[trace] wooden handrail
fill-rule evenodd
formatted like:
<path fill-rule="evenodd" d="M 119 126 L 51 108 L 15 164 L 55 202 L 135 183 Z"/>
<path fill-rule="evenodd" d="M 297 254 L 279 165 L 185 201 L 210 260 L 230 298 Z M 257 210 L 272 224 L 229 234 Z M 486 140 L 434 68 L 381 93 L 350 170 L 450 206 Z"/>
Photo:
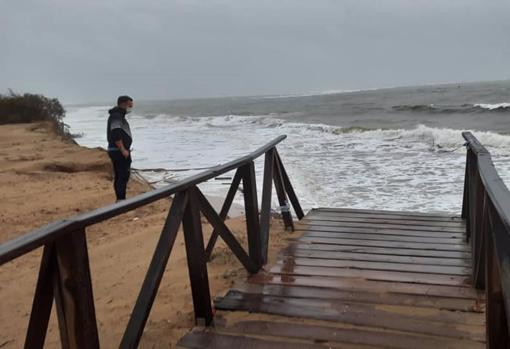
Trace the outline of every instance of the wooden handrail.
<path fill-rule="evenodd" d="M 257 273 L 267 260 L 270 211 L 270 199 L 273 180 L 277 191 L 280 204 L 290 201 L 299 219 L 303 213 L 275 146 L 287 137 L 280 136 L 244 157 L 214 167 L 173 184 L 136 196 L 125 201 L 52 223 L 0 245 L 0 266 L 39 247 L 44 247 L 25 343 L 25 348 L 43 348 L 52 304 L 55 298 L 62 346 L 66 348 L 99 348 L 99 343 L 87 247 L 86 232 L 87 227 L 175 194 L 174 198 L 136 302 L 119 348 L 133 348 L 137 347 L 154 301 L 179 229 L 182 222 L 196 323 L 210 325 L 213 319 L 206 263 L 219 235 L 249 273 Z M 249 252 L 245 251 L 224 222 L 241 181 L 243 186 Z M 220 213 L 216 212 L 205 196 L 201 193 L 197 185 L 232 170 L 237 170 Z M 259 216 L 254 160 L 264 154 L 266 155 L 262 208 Z M 204 246 L 201 217 L 202 213 L 214 229 L 206 251 Z M 290 212 L 282 212 L 286 227 L 293 222 Z"/>
<path fill-rule="evenodd" d="M 278 137 L 251 153 L 245 156 L 221 165 L 216 166 L 210 169 L 172 184 L 136 196 L 112 205 L 100 208 L 62 220 L 54 222 L 9 241 L 0 245 L 0 265 L 43 245 L 48 243 L 59 237 L 63 234 L 67 234 L 80 228 L 89 226 L 130 211 L 158 200 L 162 199 L 179 192 L 240 167 L 252 161 L 271 149 L 284 140 L 287 136 L 283 135 Z"/>
<path fill-rule="evenodd" d="M 473 281 L 476 287 L 485 290 L 487 304 L 486 311 L 487 347 L 492 348 L 507 348 L 510 341 L 510 200 L 510 192 L 497 172 L 489 152 L 469 131 L 461 134 L 467 142 L 466 169 L 462 216 L 467 220 L 467 238 L 471 245 L 473 257 Z"/>

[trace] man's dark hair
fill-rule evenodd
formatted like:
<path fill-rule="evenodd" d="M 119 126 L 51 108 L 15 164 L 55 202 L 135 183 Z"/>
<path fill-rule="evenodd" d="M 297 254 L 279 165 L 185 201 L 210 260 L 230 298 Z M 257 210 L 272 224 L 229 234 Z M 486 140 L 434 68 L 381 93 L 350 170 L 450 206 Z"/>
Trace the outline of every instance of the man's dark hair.
<path fill-rule="evenodd" d="M 117 105 L 119 105 L 126 102 L 131 101 L 132 101 L 134 100 L 130 97 L 126 95 L 122 95 L 124 96 L 119 96 L 117 100 Z"/>

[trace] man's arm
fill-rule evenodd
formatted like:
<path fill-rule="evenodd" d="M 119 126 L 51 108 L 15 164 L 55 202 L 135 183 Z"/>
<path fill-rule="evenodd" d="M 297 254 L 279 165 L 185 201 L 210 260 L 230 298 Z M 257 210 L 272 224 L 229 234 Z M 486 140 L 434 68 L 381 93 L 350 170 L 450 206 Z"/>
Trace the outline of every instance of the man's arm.
<path fill-rule="evenodd" d="M 129 150 L 124 146 L 122 139 L 122 132 L 121 123 L 117 120 L 113 120 L 110 126 L 111 128 L 112 135 L 112 139 L 115 144 L 125 158 L 128 158 L 129 154 Z"/>
<path fill-rule="evenodd" d="M 115 144 L 119 150 L 120 150 L 122 155 L 126 158 L 128 158 L 129 154 L 129 152 L 124 146 L 122 139 L 115 141 Z"/>

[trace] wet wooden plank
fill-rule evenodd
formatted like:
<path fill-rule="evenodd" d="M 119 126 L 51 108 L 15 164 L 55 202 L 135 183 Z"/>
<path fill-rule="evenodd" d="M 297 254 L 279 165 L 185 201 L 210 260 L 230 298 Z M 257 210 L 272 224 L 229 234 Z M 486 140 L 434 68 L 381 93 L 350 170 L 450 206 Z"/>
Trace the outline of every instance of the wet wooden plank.
<path fill-rule="evenodd" d="M 440 348 L 464 349 L 465 348 L 484 348 L 485 344 L 477 341 L 453 339 L 444 337 L 435 337 L 411 334 L 407 333 L 399 333 L 375 330 L 354 328 L 344 328 L 285 322 L 263 321 L 242 321 L 220 330 L 223 332 L 237 334 L 247 334 L 254 335 L 263 333 L 267 336 L 274 336 L 292 338 L 296 338 L 324 343 L 344 343 L 366 345 L 381 347 L 405 349 L 412 348 L 417 349 Z"/>
<path fill-rule="evenodd" d="M 439 274 L 406 272 L 396 271 L 376 270 L 364 269 L 342 268 L 321 267 L 309 266 L 293 266 L 291 270 L 285 265 L 279 264 L 270 269 L 271 273 L 292 275 L 344 277 L 357 278 L 361 278 L 369 280 L 374 280 L 400 282 L 440 285 L 451 285 L 468 287 L 472 287 L 469 276 L 447 275 Z"/>
<path fill-rule="evenodd" d="M 485 306 L 484 295 L 473 288 L 471 280 L 471 252 L 465 241 L 465 222 L 457 217 L 412 212 L 342 209 L 320 209 L 311 211 L 303 222 L 295 226 L 304 233 L 299 237 L 290 239 L 289 245 L 281 251 L 280 260 L 267 272 L 262 271 L 252 276 L 244 283 L 236 286 L 216 302 L 217 309 L 245 311 L 300 318 L 299 323 L 276 317 L 250 319 L 216 327 L 215 335 L 241 337 L 221 345 L 250 346 L 246 339 L 269 341 L 277 340 L 282 342 L 259 345 L 268 346 L 289 343 L 294 348 L 294 342 L 305 345 L 319 343 L 334 347 L 359 346 L 409 348 L 449 347 L 454 348 L 479 348 L 485 346 Z M 311 320 L 332 321 L 331 325 L 309 321 Z M 202 345 L 210 345 L 214 335 Z"/>
<path fill-rule="evenodd" d="M 329 238 L 361 239 L 364 240 L 393 241 L 413 242 L 435 243 L 448 245 L 446 244 L 464 245 L 464 238 L 444 237 L 426 237 L 404 236 L 395 235 L 375 234 L 366 233 L 336 232 L 329 232 L 313 231 L 309 230 L 302 235 L 305 236 L 309 236 Z"/>
<path fill-rule="evenodd" d="M 366 247 L 367 246 L 375 247 L 394 248 L 400 249 L 404 248 L 409 249 L 428 250 L 445 251 L 449 251 L 470 252 L 469 248 L 465 244 L 453 245 L 449 245 L 429 243 L 394 242 L 371 240 L 352 239 L 330 238 L 325 238 L 308 236 L 304 236 L 299 238 L 290 240 L 299 241 L 307 241 L 317 243 L 336 245 L 350 245 Z"/>
<path fill-rule="evenodd" d="M 371 254 L 351 252 L 335 252 L 307 250 L 291 250 L 287 249 L 282 252 L 282 255 L 292 257 L 307 258 L 328 259 L 341 260 L 364 261 L 399 263 L 418 264 L 442 266 L 453 266 L 470 267 L 471 263 L 469 260 L 449 258 L 429 257 L 421 257 L 399 256 L 379 254 Z"/>
<path fill-rule="evenodd" d="M 464 222 L 459 222 L 457 221 L 451 222 L 423 220 L 400 219 L 390 218 L 377 218 L 372 216 L 366 217 L 350 217 L 331 215 L 326 215 L 322 213 L 312 213 L 305 216 L 304 221 L 306 222 L 310 220 L 325 221 L 336 222 L 341 223 L 345 222 L 358 223 L 369 223 L 386 225 L 387 224 L 392 224 L 416 226 L 435 227 L 451 227 L 465 230 L 466 226 Z"/>
<path fill-rule="evenodd" d="M 447 266 L 440 266 L 421 264 L 393 263 L 345 260 L 325 259 L 312 258 L 286 257 L 278 263 L 291 272 L 294 266 L 314 266 L 321 267 L 344 268 L 366 269 L 377 270 L 386 270 L 436 274 L 453 275 L 461 275 L 466 276 L 471 275 L 471 269 L 467 267 Z"/>
<path fill-rule="evenodd" d="M 400 224 L 395 224 L 387 223 L 389 224 L 373 223 L 351 222 L 343 222 L 325 221 L 319 220 L 309 219 L 300 224 L 311 226 L 322 226 L 345 227 L 358 227 L 377 228 L 382 229 L 403 230 L 407 230 L 427 232 L 449 232 L 464 233 L 465 229 L 461 227 L 444 227 L 440 226 L 436 227 L 421 226 L 417 226 Z"/>
<path fill-rule="evenodd" d="M 412 294 L 387 293 L 379 292 L 376 293 L 358 290 L 354 291 L 325 288 L 310 286 L 242 283 L 244 284 L 235 285 L 228 293 L 244 293 L 265 295 L 279 297 L 306 298 L 312 298 L 350 302 L 378 304 L 401 305 L 406 305 L 418 307 L 443 309 L 447 310 L 476 312 L 483 313 L 484 309 L 484 303 L 471 299 L 456 298 L 427 295 L 427 296 Z"/>
<path fill-rule="evenodd" d="M 301 231 L 311 231 L 334 232 L 356 233 L 379 234 L 389 235 L 404 236 L 429 237 L 436 237 L 440 238 L 451 237 L 462 239 L 465 239 L 465 233 L 445 232 L 428 232 L 408 230 L 396 230 L 381 228 L 352 227 L 340 227 L 320 226 L 316 226 L 299 223 L 296 226 L 296 230 Z"/>
<path fill-rule="evenodd" d="M 305 217 L 313 216 L 334 217 L 358 218 L 369 219 L 395 219 L 403 221 L 408 221 L 410 220 L 415 221 L 432 222 L 436 222 L 465 224 L 465 222 L 462 218 L 458 217 L 434 217 L 423 215 L 416 214 L 414 215 L 406 215 L 391 213 L 374 213 L 360 212 L 358 211 L 352 212 L 324 211 L 320 209 L 311 209 Z"/>
<path fill-rule="evenodd" d="M 336 222 L 368 223 L 379 224 L 393 224 L 406 225 L 430 227 L 450 227 L 462 229 L 466 230 L 466 224 L 462 221 L 440 221 L 432 220 L 410 219 L 415 217 L 410 217 L 406 219 L 396 218 L 393 216 L 384 217 L 378 218 L 371 215 L 369 216 L 358 215 L 353 217 L 333 214 L 315 213 L 310 213 L 305 216 L 305 221 L 312 220 Z"/>
<path fill-rule="evenodd" d="M 471 261 L 471 254 L 468 252 L 446 251 L 429 250 L 407 249 L 401 248 L 403 249 L 393 248 L 389 249 L 384 247 L 370 247 L 350 245 L 336 245 L 316 243 L 296 242 L 292 242 L 285 250 L 304 250 L 325 251 L 348 252 L 371 254 L 396 255 L 405 256 L 415 256 L 430 257 L 445 258 L 462 259 L 467 261 Z"/>
<path fill-rule="evenodd" d="M 318 300 L 304 299 L 278 298 L 256 295 L 245 295 L 241 298 L 225 297 L 215 303 L 217 309 L 228 310 L 237 310 L 272 314 L 285 316 L 298 317 L 337 322 L 359 326 L 367 326 L 390 330 L 405 331 L 420 334 L 481 341 L 484 339 L 484 315 L 476 313 L 465 313 L 444 311 L 414 312 L 410 309 L 403 310 L 401 306 L 384 306 L 365 305 Z"/>
<path fill-rule="evenodd" d="M 320 349 L 329 348 L 329 346 L 310 343 L 302 343 L 294 341 L 286 341 L 282 338 L 276 339 L 268 339 L 249 337 L 242 335 L 228 335 L 202 329 L 195 329 L 195 330 L 183 337 L 177 344 L 178 347 L 189 348 L 205 348 L 216 349 L 234 348 L 265 349 L 271 348 L 292 349 Z"/>
<path fill-rule="evenodd" d="M 314 209 L 311 211 L 328 212 L 337 212 L 360 213 L 372 215 L 373 214 L 396 215 L 409 216 L 426 217 L 435 218 L 439 218 L 456 219 L 461 220 L 461 216 L 443 213 L 429 213 L 406 211 L 378 210 L 366 209 L 340 208 L 336 208 L 322 207 L 320 208 Z"/>
<path fill-rule="evenodd" d="M 472 288 L 456 286 L 419 284 L 382 281 L 359 279 L 335 277 L 337 278 L 319 277 L 312 277 L 291 275 L 263 274 L 258 274 L 247 279 L 249 283 L 262 284 L 309 286 L 336 289 L 340 289 L 346 291 L 359 291 L 379 293 L 392 293 L 409 294 L 433 296 L 438 296 L 455 298 L 472 299 L 474 300 L 483 298 L 482 294 Z"/>

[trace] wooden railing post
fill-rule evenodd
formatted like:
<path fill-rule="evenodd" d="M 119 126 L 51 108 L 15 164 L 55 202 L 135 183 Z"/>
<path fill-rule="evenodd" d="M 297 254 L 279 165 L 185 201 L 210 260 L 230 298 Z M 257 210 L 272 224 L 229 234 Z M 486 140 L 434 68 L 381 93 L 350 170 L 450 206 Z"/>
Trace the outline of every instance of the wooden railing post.
<path fill-rule="evenodd" d="M 470 184 L 469 193 L 470 197 L 469 198 L 469 218 L 467 223 L 469 226 L 469 237 L 472 244 L 473 245 L 472 239 L 476 238 L 475 234 L 477 233 L 475 228 L 476 224 L 476 206 L 475 204 L 477 200 L 477 193 L 476 188 L 477 184 L 478 176 L 477 172 L 478 170 L 476 162 L 477 160 L 475 155 L 471 152 L 470 169 L 470 177 L 469 186 Z"/>
<path fill-rule="evenodd" d="M 477 162 L 477 158 L 473 151 L 468 148 L 466 170 L 468 174 L 467 187 L 466 193 L 467 197 L 466 214 L 466 241 L 471 242 L 472 238 L 475 233 L 475 229 L 474 227 L 476 219 L 476 208 L 474 204 L 476 201 L 476 185 L 478 173 Z"/>
<path fill-rule="evenodd" d="M 262 197 L 260 217 L 260 230 L 261 252 L 261 259 L 262 264 L 267 264 L 268 250 L 269 236 L 271 216 L 271 206 L 272 186 L 272 182 L 274 167 L 274 149 L 270 149 L 265 155 L 264 171 L 263 180 Z"/>
<path fill-rule="evenodd" d="M 466 153 L 465 172 L 464 181 L 463 198 L 461 218 L 468 220 L 469 215 L 469 183 L 471 175 L 470 168 L 470 157 L 471 159 L 470 152 L 472 152 L 468 144 L 466 147 Z M 466 234 L 466 241 L 469 241 L 469 227 L 467 224 L 466 229 L 467 229 Z"/>
<path fill-rule="evenodd" d="M 56 265 L 56 257 L 53 243 L 44 246 L 36 288 L 28 327 L 24 347 L 25 349 L 29 349 L 43 348 L 47 332 L 48 324 L 53 302 L 53 281 Z"/>
<path fill-rule="evenodd" d="M 213 322 L 213 316 L 210 293 L 205 252 L 199 207 L 199 203 L 196 191 L 199 189 L 192 187 L 187 190 L 188 200 L 184 213 L 183 220 L 184 235 L 189 273 L 195 316 L 196 325 L 207 326 Z"/>
<path fill-rule="evenodd" d="M 253 160 L 239 169 L 242 173 L 243 191 L 245 207 L 246 221 L 248 239 L 249 255 L 258 270 L 262 267 L 261 240 L 258 204 L 256 185 L 255 170 Z"/>
<path fill-rule="evenodd" d="M 274 164 L 274 180 L 275 188 L 277 195 L 281 211 L 281 213 L 284 224 L 286 230 L 294 231 L 294 225 L 289 203 L 287 199 L 283 177 L 282 165 L 279 160 L 275 157 Z"/>
<path fill-rule="evenodd" d="M 54 292 L 61 335 L 62 347 L 67 348 L 99 348 L 99 343 L 89 264 L 86 238 L 84 228 L 58 238 L 55 243 L 57 271 L 55 279 Z"/>
<path fill-rule="evenodd" d="M 288 175 L 282 161 L 278 152 L 275 147 L 275 154 L 276 160 L 280 169 L 285 190 L 293 207 L 299 220 L 304 217 L 304 213 L 300 205 L 299 201 L 291 183 Z"/>
<path fill-rule="evenodd" d="M 494 244 L 494 238 L 498 233 L 497 229 L 502 229 L 497 218 L 490 216 L 490 224 L 491 230 L 487 236 L 486 247 L 486 268 L 485 275 L 486 279 L 485 283 L 486 289 L 486 334 L 487 348 L 494 349 L 505 348 L 509 348 L 510 339 L 508 323 L 508 319 L 506 313 L 501 282 L 501 273 L 499 265 L 496 246 Z M 508 234 L 504 230 L 502 234 Z M 488 209 L 492 211 L 492 206 Z"/>
<path fill-rule="evenodd" d="M 485 258 L 482 256 L 484 240 L 484 226 L 483 217 L 485 201 L 485 190 L 480 175 L 478 167 L 478 161 L 474 153 L 471 153 L 472 158 L 470 161 L 470 171 L 471 171 L 469 183 L 469 218 L 467 224 L 469 227 L 469 234 L 472 253 L 472 260 L 473 282 L 477 288 L 482 287 L 484 282 L 478 277 L 483 274 L 478 266 L 483 265 Z"/>
<path fill-rule="evenodd" d="M 473 251 L 472 258 L 472 277 L 475 288 L 480 289 L 485 289 L 485 280 L 486 258 L 485 253 L 487 241 L 490 235 L 490 225 L 488 216 L 489 212 L 489 199 L 485 191 L 480 199 L 481 213 L 480 224 L 477 224 L 476 235 L 475 233 L 476 238 L 472 240 L 473 244 L 472 251 Z"/>

